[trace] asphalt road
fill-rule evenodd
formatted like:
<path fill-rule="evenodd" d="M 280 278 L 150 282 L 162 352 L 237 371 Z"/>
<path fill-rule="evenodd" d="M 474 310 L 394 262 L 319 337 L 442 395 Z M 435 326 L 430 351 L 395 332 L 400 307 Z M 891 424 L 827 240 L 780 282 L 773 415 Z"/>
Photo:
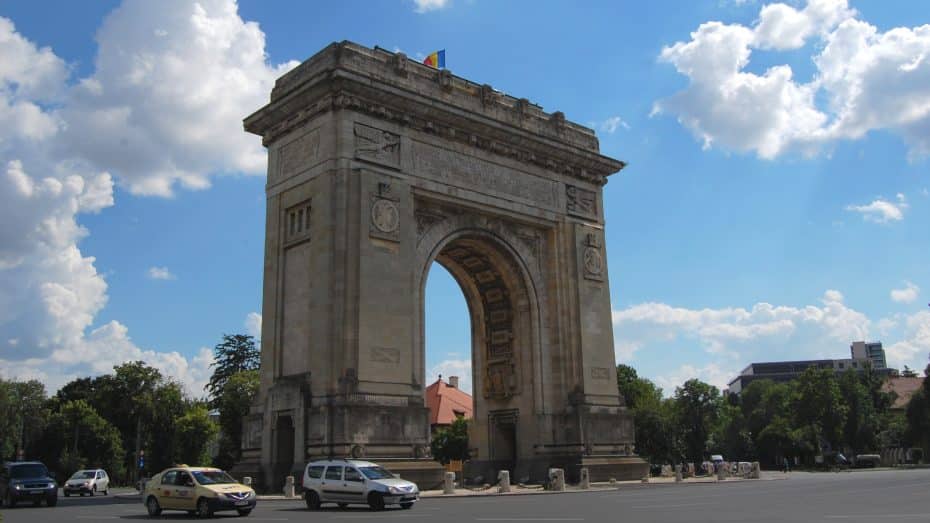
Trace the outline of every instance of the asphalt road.
<path fill-rule="evenodd" d="M 373 512 L 361 507 L 343 510 L 333 507 L 314 512 L 307 511 L 301 501 L 260 501 L 255 511 L 243 521 L 258 522 L 287 521 L 303 522 L 396 521 L 457 523 L 494 522 L 665 522 L 672 523 L 753 522 L 875 522 L 930 521 L 930 469 L 917 470 L 852 472 L 811 474 L 794 473 L 784 481 L 754 481 L 699 484 L 635 485 L 624 486 L 618 490 L 577 493 L 422 500 L 411 510 L 390 509 L 382 512 Z M 145 508 L 138 502 L 111 498 L 59 498 L 59 506 L 52 508 L 24 507 L 0 511 L 3 523 L 77 521 L 146 520 Z M 179 520 L 195 519 L 183 513 L 165 513 L 158 519 Z M 235 514 L 220 513 L 216 521 L 237 518 Z"/>

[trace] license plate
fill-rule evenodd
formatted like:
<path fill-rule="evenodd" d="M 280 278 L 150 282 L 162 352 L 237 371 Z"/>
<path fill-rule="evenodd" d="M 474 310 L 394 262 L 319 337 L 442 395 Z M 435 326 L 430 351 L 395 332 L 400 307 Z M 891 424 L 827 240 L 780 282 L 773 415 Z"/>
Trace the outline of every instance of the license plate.
<path fill-rule="evenodd" d="M 248 505 L 249 502 L 247 501 L 236 501 L 235 504 L 235 506 L 244 506 Z"/>
<path fill-rule="evenodd" d="M 27 493 L 32 494 L 43 494 L 44 492 L 44 491 L 40 489 L 35 489 L 37 490 L 31 490 Z"/>

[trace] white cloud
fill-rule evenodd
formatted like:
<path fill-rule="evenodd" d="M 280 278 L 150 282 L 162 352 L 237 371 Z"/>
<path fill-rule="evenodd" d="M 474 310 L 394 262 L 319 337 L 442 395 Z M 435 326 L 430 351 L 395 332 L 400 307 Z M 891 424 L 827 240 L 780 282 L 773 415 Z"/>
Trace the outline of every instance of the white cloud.
<path fill-rule="evenodd" d="M 449 376 L 459 376 L 459 389 L 472 395 L 473 386 L 472 382 L 471 359 L 447 359 L 438 363 L 428 370 L 426 378 L 426 384 L 428 385 L 434 382 L 440 374 L 446 382 Z"/>
<path fill-rule="evenodd" d="M 862 205 L 850 205 L 846 206 L 846 211 L 856 212 L 860 213 L 864 220 L 883 224 L 895 221 L 900 221 L 904 218 L 904 214 L 909 206 L 904 195 L 898 192 L 895 202 L 881 198 L 877 198 L 868 204 Z"/>
<path fill-rule="evenodd" d="M 114 364 L 141 358 L 182 382 L 191 393 L 200 395 L 213 357 L 207 348 L 188 358 L 180 353 L 139 348 L 130 340 L 126 327 L 117 321 L 94 327 L 94 320 L 107 302 L 107 282 L 95 267 L 95 258 L 83 254 L 78 244 L 90 232 L 78 224 L 79 214 L 100 212 L 114 204 L 114 182 L 138 194 L 170 195 L 178 183 L 187 188 L 206 188 L 211 176 L 232 172 L 262 174 L 266 158 L 259 139 L 244 134 L 240 125 L 244 114 L 265 104 L 274 79 L 296 63 L 268 64 L 263 35 L 257 24 L 240 19 L 234 0 L 173 1 L 157 5 L 139 0 L 127 0 L 106 18 L 96 35 L 98 50 L 93 74 L 69 85 L 71 68 L 49 48 L 40 48 L 18 33 L 10 20 L 0 17 L 0 224 L 0 341 L 0 368 L 7 378 L 42 378 L 52 390 L 74 377 L 109 371 Z M 167 269 L 154 267 L 153 277 L 170 275 Z"/>
<path fill-rule="evenodd" d="M 250 312 L 246 317 L 244 324 L 247 334 L 252 336 L 258 340 L 261 340 L 262 320 L 262 315 L 256 312 Z"/>
<path fill-rule="evenodd" d="M 618 116 L 612 116 L 597 124 L 597 128 L 603 132 L 610 134 L 614 133 L 619 127 L 628 130 L 630 129 L 630 125 Z"/>
<path fill-rule="evenodd" d="M 915 301 L 920 290 L 918 286 L 906 280 L 904 289 L 892 289 L 890 292 L 890 296 L 893 301 L 900 303 L 911 303 Z"/>
<path fill-rule="evenodd" d="M 680 386 L 686 381 L 690 379 L 697 379 L 715 386 L 721 390 L 726 389 L 729 381 L 741 370 L 734 366 L 725 368 L 713 363 L 701 366 L 687 365 L 682 365 L 668 374 L 657 377 L 655 381 L 657 385 L 661 387 L 665 396 L 674 396 L 675 388 Z"/>
<path fill-rule="evenodd" d="M 148 273 L 149 278 L 159 280 L 175 280 L 176 276 L 172 273 L 171 273 L 167 267 L 158 267 L 154 266 L 149 268 Z"/>
<path fill-rule="evenodd" d="M 420 13 L 443 9 L 451 5 L 450 0 L 414 0 L 415 8 L 415 12 Z"/>
<path fill-rule="evenodd" d="M 930 25 L 894 28 L 882 33 L 873 25 L 855 18 L 859 15 L 842 0 L 810 0 L 802 10 L 780 3 L 764 5 L 754 26 L 708 22 L 701 24 L 688 42 L 678 42 L 661 50 L 660 60 L 671 64 L 691 81 L 686 89 L 654 104 L 653 114 L 671 113 L 707 147 L 715 145 L 739 151 L 754 151 L 758 156 L 769 159 L 792 150 L 812 155 L 835 140 L 860 138 L 870 131 L 884 129 L 898 134 L 909 144 L 911 156 L 930 155 L 930 59 Z M 811 82 L 797 82 L 789 65 L 775 65 L 760 74 L 745 71 L 754 49 L 787 50 L 805 48 L 815 39 L 818 45 L 811 46 L 816 72 Z"/>
<path fill-rule="evenodd" d="M 923 362 L 930 351 L 930 311 L 873 320 L 864 314 L 849 307 L 840 291 L 827 290 L 821 300 L 821 304 L 796 307 L 758 303 L 751 308 L 693 309 L 673 307 L 663 303 L 644 303 L 613 312 L 617 361 L 636 366 L 636 352 L 641 350 L 655 356 L 658 350 L 679 351 L 684 346 L 684 353 L 674 357 L 681 364 L 675 369 L 651 377 L 669 394 L 685 380 L 696 377 L 722 388 L 744 367 L 752 362 L 847 357 L 851 341 L 871 339 L 872 325 L 883 338 L 889 365 L 898 368 L 908 365 L 914 368 L 923 368 Z"/>
<path fill-rule="evenodd" d="M 94 74 L 81 80 L 70 92 L 70 99 L 60 114 L 68 124 L 63 140 L 69 152 L 114 175 L 134 193 L 168 196 L 176 184 L 195 189 L 209 186 L 209 175 L 226 172 L 260 175 L 266 171 L 265 153 L 259 138 L 242 132 L 243 115 L 264 105 L 275 79 L 297 63 L 267 64 L 264 35 L 256 23 L 241 20 L 234 0 L 203 0 L 196 3 L 182 0 L 154 3 L 141 0 L 127 0 L 107 17 L 95 36 L 99 45 Z"/>

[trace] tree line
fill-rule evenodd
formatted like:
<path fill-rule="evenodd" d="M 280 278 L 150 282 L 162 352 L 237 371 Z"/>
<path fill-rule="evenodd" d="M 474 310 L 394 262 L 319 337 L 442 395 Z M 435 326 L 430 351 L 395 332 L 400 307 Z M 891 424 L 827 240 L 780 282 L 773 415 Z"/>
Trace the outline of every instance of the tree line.
<path fill-rule="evenodd" d="M 731 460 L 757 460 L 769 466 L 780 466 L 786 458 L 813 466 L 817 456 L 831 457 L 843 452 L 847 456 L 877 453 L 885 448 L 930 448 L 930 380 L 925 379 L 922 388 L 914 394 L 904 414 L 890 410 L 896 394 L 882 390 L 887 377 L 868 367 L 860 373 L 852 370 L 838 374 L 829 369 L 808 368 L 797 378 L 787 383 L 778 383 L 765 379 L 753 381 L 738 394 L 723 395 L 716 387 L 692 378 L 677 388 L 672 397 L 664 398 L 662 389 L 627 365 L 617 365 L 618 387 L 634 417 L 637 452 L 650 463 L 702 462 L 715 453 Z M 930 364 L 924 374 L 930 376 Z"/>
<path fill-rule="evenodd" d="M 142 361 L 127 362 L 113 367 L 113 373 L 71 380 L 50 397 L 42 383 L 36 380 L 21 381 L 0 379 L 0 460 L 42 460 L 60 481 L 81 468 L 104 468 L 116 483 L 130 484 L 140 475 L 150 475 L 176 463 L 230 467 L 240 458 L 241 423 L 258 389 L 259 352 L 251 335 L 223 335 L 223 339 L 214 349 L 213 371 L 202 398 L 190 398 L 178 381 Z"/>

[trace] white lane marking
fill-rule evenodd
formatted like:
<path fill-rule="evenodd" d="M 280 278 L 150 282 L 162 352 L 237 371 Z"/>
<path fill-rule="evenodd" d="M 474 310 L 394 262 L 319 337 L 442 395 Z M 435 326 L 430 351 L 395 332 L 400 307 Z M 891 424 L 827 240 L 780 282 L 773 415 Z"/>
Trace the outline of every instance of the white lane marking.
<path fill-rule="evenodd" d="M 89 519 L 93 520 L 106 519 L 118 519 L 118 517 L 116 516 L 75 516 L 76 519 Z"/>
<path fill-rule="evenodd" d="M 381 519 L 390 518 L 394 519 L 422 517 L 435 517 L 435 515 L 429 514 L 412 514 L 408 513 L 404 514 L 399 514 L 384 513 L 380 514 L 352 515 L 344 515 L 334 516 L 334 519 Z"/>
<path fill-rule="evenodd" d="M 549 517 L 492 517 L 490 518 L 475 518 L 475 521 L 584 521 L 584 518 L 571 518 Z"/>
<path fill-rule="evenodd" d="M 636 509 L 648 509 L 671 508 L 676 508 L 697 506 L 706 505 L 715 505 L 719 503 L 713 502 L 701 502 L 699 503 L 673 504 L 665 504 L 643 505 L 634 505 L 629 508 Z"/>
<path fill-rule="evenodd" d="M 855 515 L 826 515 L 825 519 L 861 519 L 878 520 L 886 518 L 925 518 L 930 516 L 927 512 L 923 514 L 892 514 L 870 515 L 861 514 Z"/>

